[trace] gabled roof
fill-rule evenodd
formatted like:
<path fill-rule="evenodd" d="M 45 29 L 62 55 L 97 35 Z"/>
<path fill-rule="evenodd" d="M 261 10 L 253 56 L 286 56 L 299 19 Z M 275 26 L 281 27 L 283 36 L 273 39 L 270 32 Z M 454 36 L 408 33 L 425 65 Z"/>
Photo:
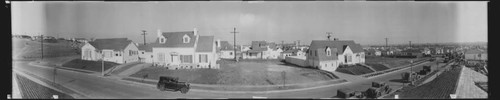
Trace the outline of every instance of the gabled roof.
<path fill-rule="evenodd" d="M 313 50 L 317 49 L 318 48 L 323 48 L 328 46 L 329 47 L 332 49 L 337 48 L 337 51 L 342 51 L 338 53 L 342 53 L 344 52 L 346 44 L 351 49 L 353 53 L 358 53 L 363 52 L 363 50 L 360 44 L 356 44 L 354 41 L 350 40 L 339 40 L 335 41 L 323 40 L 313 40 L 309 48 Z"/>
<path fill-rule="evenodd" d="M 153 43 L 146 43 L 148 44 L 144 45 L 139 44 L 138 48 L 139 50 L 143 50 L 147 52 L 152 52 L 152 48 L 156 46 L 159 46 L 161 44 Z"/>
<path fill-rule="evenodd" d="M 196 49 L 196 52 L 212 52 L 214 44 L 214 36 L 199 36 Z"/>
<path fill-rule="evenodd" d="M 234 46 L 227 41 L 220 41 L 221 43 L 220 42 L 221 47 L 217 49 L 219 50 L 226 51 L 231 50 L 229 51 L 235 50 L 233 48 Z M 237 46 L 236 50 L 239 51 L 241 48 L 241 46 Z"/>
<path fill-rule="evenodd" d="M 331 55 L 329 56 L 327 56 L 326 52 L 326 48 L 320 48 L 316 49 L 318 50 L 318 58 L 320 61 L 333 60 L 338 60 L 338 56 L 336 54 L 338 49 L 330 48 L 331 50 Z"/>
<path fill-rule="evenodd" d="M 194 31 L 187 31 L 183 32 L 163 32 L 162 35 L 166 38 L 166 42 L 163 44 L 159 43 L 159 39 L 158 37 L 155 43 L 157 43 L 161 44 L 160 47 L 194 47 L 195 42 L 196 40 L 196 36 L 194 35 Z M 183 43 L 183 36 L 186 35 L 190 37 L 190 39 L 189 43 Z"/>
<path fill-rule="evenodd" d="M 133 41 L 126 39 L 128 38 L 109 38 L 107 39 L 97 39 L 89 43 L 97 49 L 99 50 L 106 49 L 113 49 L 111 50 L 119 51 L 124 49 Z"/>

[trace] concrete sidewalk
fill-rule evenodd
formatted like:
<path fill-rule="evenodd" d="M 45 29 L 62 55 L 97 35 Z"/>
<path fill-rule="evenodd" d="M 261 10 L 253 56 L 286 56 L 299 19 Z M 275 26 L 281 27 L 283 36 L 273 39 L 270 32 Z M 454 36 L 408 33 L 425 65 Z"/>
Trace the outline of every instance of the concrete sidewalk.
<path fill-rule="evenodd" d="M 130 63 L 127 63 L 116 66 L 112 68 L 109 69 L 111 70 L 105 71 L 109 74 L 117 75 L 132 67 L 136 65 L 140 64 L 140 62 L 134 62 Z"/>

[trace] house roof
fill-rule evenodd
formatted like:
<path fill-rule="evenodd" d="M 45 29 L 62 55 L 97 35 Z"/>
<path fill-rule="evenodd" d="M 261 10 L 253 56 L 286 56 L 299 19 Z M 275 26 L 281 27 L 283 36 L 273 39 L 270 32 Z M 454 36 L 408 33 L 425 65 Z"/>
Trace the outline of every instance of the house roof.
<path fill-rule="evenodd" d="M 480 89 L 482 88 L 478 86 L 474 83 L 479 82 L 488 82 L 488 76 L 485 75 L 466 67 L 463 67 L 462 72 L 458 81 L 459 81 L 457 86 L 456 93 L 458 96 L 458 98 L 487 98 L 488 96 L 488 95 L 487 91 Z"/>
<path fill-rule="evenodd" d="M 235 49 L 233 49 L 234 46 L 227 41 L 220 41 L 221 43 L 220 42 L 221 47 L 217 49 L 220 50 L 226 51 L 231 50 L 231 51 Z M 237 46 L 236 49 L 238 52 L 241 48 L 241 46 Z"/>
<path fill-rule="evenodd" d="M 109 38 L 107 39 L 97 39 L 89 43 L 97 49 L 99 50 L 106 49 L 113 49 L 111 50 L 119 51 L 124 49 L 133 41 L 126 39 L 128 38 Z"/>
<path fill-rule="evenodd" d="M 196 50 L 196 52 L 212 52 L 214 44 L 214 36 L 199 36 L 197 45 Z"/>
<path fill-rule="evenodd" d="M 326 52 L 326 48 L 320 48 L 316 49 L 318 50 L 318 58 L 320 61 L 333 60 L 338 60 L 338 57 L 336 55 L 338 49 L 332 49 L 331 47 L 331 55 L 329 56 L 327 56 Z"/>
<path fill-rule="evenodd" d="M 186 31 L 182 32 L 163 32 L 162 35 L 166 38 L 166 42 L 163 44 L 164 43 L 159 43 L 159 38 L 157 38 L 156 43 L 162 44 L 158 46 L 161 47 L 194 47 L 195 42 L 196 40 L 196 36 L 194 35 L 194 31 Z M 190 39 L 189 43 L 183 43 L 183 36 L 186 35 L 190 37 Z"/>
<path fill-rule="evenodd" d="M 144 45 L 139 44 L 138 49 L 141 50 L 145 50 L 147 52 L 152 52 L 152 48 L 156 46 L 159 46 L 161 44 L 153 43 L 146 43 L 148 44 Z"/>
<path fill-rule="evenodd" d="M 356 53 L 363 52 L 363 50 L 360 44 L 356 44 L 354 41 L 350 40 L 339 40 L 335 41 L 323 40 L 313 40 L 309 48 L 314 50 L 318 48 L 324 48 L 328 46 L 329 47 L 332 49 L 336 48 L 338 52 L 339 51 L 342 51 L 338 53 L 343 53 L 345 46 L 349 46 L 353 53 Z"/>

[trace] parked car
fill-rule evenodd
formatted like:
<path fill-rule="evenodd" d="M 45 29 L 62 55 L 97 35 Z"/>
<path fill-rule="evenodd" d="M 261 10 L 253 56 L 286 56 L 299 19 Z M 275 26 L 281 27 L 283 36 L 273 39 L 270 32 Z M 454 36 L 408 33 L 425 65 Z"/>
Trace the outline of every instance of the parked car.
<path fill-rule="evenodd" d="M 157 85 L 157 89 L 159 89 L 161 91 L 167 91 L 165 90 L 174 91 L 179 91 L 184 94 L 185 94 L 189 91 L 190 87 L 190 84 L 186 82 L 180 82 L 178 81 L 178 77 L 161 76 L 160 77 Z"/>

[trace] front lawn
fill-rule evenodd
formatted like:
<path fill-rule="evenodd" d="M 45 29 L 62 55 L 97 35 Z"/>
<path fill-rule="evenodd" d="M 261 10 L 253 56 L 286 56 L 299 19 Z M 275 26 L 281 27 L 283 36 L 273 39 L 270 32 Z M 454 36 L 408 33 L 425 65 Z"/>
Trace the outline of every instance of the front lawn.
<path fill-rule="evenodd" d="M 78 59 L 74 59 L 74 60 L 67 62 L 62 65 L 62 67 L 65 67 L 79 69 L 92 71 L 101 72 L 102 68 L 102 62 L 100 61 L 90 61 Z M 113 62 L 109 62 L 105 61 L 104 64 L 104 70 L 106 70 L 115 66 L 120 65 L 118 64 Z"/>
<path fill-rule="evenodd" d="M 225 61 L 217 61 L 222 64 L 220 64 L 220 69 L 188 69 L 170 70 L 165 68 L 157 67 L 149 67 L 142 70 L 136 73 L 131 75 L 131 77 L 145 78 L 157 80 L 159 76 L 170 76 L 179 77 L 179 80 L 193 83 L 202 84 L 213 84 L 236 85 L 270 85 L 283 84 L 284 80 L 286 80 L 286 84 L 301 83 L 312 82 L 317 81 L 338 79 L 338 77 L 334 75 L 328 75 L 323 72 L 314 69 L 302 68 L 294 66 L 290 66 L 282 64 L 279 60 L 240 60 L 240 62 L 229 61 Z M 285 76 L 281 76 L 283 72 Z"/>
<path fill-rule="evenodd" d="M 347 66 L 340 68 L 342 67 L 337 68 L 336 71 L 348 74 L 357 75 L 359 75 L 366 74 L 374 72 L 374 71 L 370 69 L 365 66 L 360 65 L 356 64 L 357 65 L 351 65 Z"/>

